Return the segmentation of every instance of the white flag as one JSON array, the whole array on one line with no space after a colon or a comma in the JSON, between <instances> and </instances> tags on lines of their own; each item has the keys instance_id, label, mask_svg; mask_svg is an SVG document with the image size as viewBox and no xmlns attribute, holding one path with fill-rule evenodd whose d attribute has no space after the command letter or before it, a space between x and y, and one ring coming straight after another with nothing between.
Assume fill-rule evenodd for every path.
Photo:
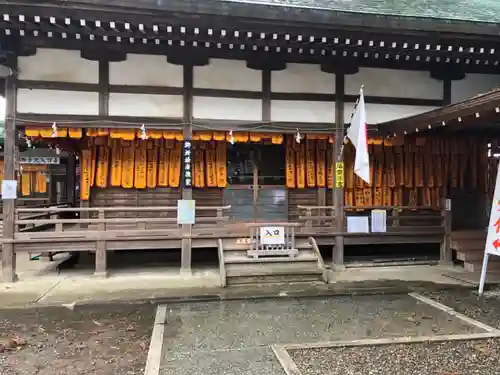
<instances>
[{"instance_id":1,"label":"white flag","mask_svg":"<svg viewBox=\"0 0 500 375\"><path fill-rule=\"evenodd\" d=\"M352 117L350 126L347 131L347 136L355 147L355 154L354 173L357 175L367 183L370 184L370 167L368 149L367 135L366 114L363 91L361 88L358 104Z\"/></svg>"}]
</instances>

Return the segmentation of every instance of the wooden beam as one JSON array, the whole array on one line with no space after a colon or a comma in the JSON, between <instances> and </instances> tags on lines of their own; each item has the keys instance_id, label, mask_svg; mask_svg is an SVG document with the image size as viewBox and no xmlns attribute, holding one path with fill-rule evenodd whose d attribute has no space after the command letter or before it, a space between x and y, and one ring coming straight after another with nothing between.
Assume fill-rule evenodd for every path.
<instances>
[{"instance_id":1,"label":"wooden beam","mask_svg":"<svg viewBox=\"0 0 500 375\"><path fill-rule=\"evenodd\" d=\"M345 216L344 207L344 187L336 187L336 174L334 174L334 189L333 193L335 212L334 231L341 234L335 236L335 245L333 253L333 269L343 270L344 266L344 237L343 237ZM334 156L333 160L337 163L344 163L343 155L344 125L344 109L345 77L343 74L336 74L335 88L336 92L335 109L335 125Z\"/></svg>"},{"instance_id":2,"label":"wooden beam","mask_svg":"<svg viewBox=\"0 0 500 375\"><path fill-rule=\"evenodd\" d=\"M6 79L5 89L6 107L6 118L4 126L4 181L16 181L16 158L17 154L16 149L16 127L15 120L17 91L16 86L16 82L17 76L14 74ZM16 256L13 243L4 243L2 246L2 282L15 282L17 278L16 271ZM15 232L15 217L16 199L3 199L3 236L4 240L13 240ZM8 65L12 68L14 72L17 70L17 58L9 55L8 60Z\"/></svg>"},{"instance_id":3,"label":"wooden beam","mask_svg":"<svg viewBox=\"0 0 500 375\"><path fill-rule=\"evenodd\" d=\"M272 96L271 78L272 72L268 69L264 69L262 72L262 122L271 122L271 94Z\"/></svg>"}]
</instances>

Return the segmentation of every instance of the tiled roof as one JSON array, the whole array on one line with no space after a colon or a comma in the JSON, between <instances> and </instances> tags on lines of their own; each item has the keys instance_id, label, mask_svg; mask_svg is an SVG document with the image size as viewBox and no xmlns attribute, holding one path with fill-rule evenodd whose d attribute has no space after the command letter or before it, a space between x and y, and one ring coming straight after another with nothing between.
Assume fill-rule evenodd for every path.
<instances>
[{"instance_id":1,"label":"tiled roof","mask_svg":"<svg viewBox=\"0 0 500 375\"><path fill-rule=\"evenodd\" d=\"M407 17L476 22L483 23L495 23L500 22L500 0L223 0L229 2L266 5L275 6L280 6L294 8L302 8L355 13L361 13L386 16Z\"/></svg>"}]
</instances>

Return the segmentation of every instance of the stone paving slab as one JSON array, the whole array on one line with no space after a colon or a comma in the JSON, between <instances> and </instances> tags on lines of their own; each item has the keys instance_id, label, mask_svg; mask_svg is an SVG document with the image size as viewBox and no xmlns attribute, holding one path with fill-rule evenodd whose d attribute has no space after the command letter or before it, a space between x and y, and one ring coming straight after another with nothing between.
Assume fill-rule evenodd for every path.
<instances>
[{"instance_id":1,"label":"stone paving slab","mask_svg":"<svg viewBox=\"0 0 500 375\"><path fill-rule=\"evenodd\" d=\"M258 300L214 302L166 305L168 309L164 334L162 367L165 374L175 373L185 374L184 364L188 362L189 371L194 371L196 364L205 365L212 363L209 368L217 369L219 374L245 374L249 371L266 374L271 372L276 361L262 360L262 350L273 344L284 344L369 338L409 336L425 336L483 332L475 327L468 325L446 313L408 296L367 296L324 298L273 300ZM256 367L249 367L248 356L254 351L258 353L253 361ZM234 371L235 368L242 368L242 372Z\"/></svg>"},{"instance_id":2,"label":"stone paving slab","mask_svg":"<svg viewBox=\"0 0 500 375\"><path fill-rule=\"evenodd\" d=\"M166 359L160 370L160 375L220 375L224 374L243 375L286 375L283 369L272 351L270 347L260 347L258 348L242 348L235 350L229 350L189 353L184 353L174 359Z\"/></svg>"},{"instance_id":3,"label":"stone paving slab","mask_svg":"<svg viewBox=\"0 0 500 375\"><path fill-rule=\"evenodd\" d=\"M482 323L489 325L494 328L500 329L500 290L487 291L481 296L477 295L477 290L448 290L450 291L432 292L424 292L422 294L436 301L448 306L465 315Z\"/></svg>"},{"instance_id":4,"label":"stone paving slab","mask_svg":"<svg viewBox=\"0 0 500 375\"><path fill-rule=\"evenodd\" d=\"M8 310L0 310L0 374L5 375L127 375L143 375L153 323L155 306L147 304L142 305L109 305L97 307L58 308L54 307L38 309Z\"/></svg>"},{"instance_id":5,"label":"stone paving slab","mask_svg":"<svg viewBox=\"0 0 500 375\"><path fill-rule=\"evenodd\" d=\"M500 342L497 338L488 340L457 341L449 342L408 344L402 345L387 345L293 350L289 352L302 375L418 375L422 374L449 375L494 375L500 373L500 358L498 354L500 350Z\"/></svg>"}]
</instances>

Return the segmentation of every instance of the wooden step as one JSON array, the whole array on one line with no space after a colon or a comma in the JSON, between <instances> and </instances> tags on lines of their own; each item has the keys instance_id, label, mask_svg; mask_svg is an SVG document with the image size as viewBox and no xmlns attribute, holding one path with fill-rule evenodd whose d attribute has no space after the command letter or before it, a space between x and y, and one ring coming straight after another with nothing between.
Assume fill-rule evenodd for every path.
<instances>
[{"instance_id":1,"label":"wooden step","mask_svg":"<svg viewBox=\"0 0 500 375\"><path fill-rule=\"evenodd\" d=\"M239 263L237 264L250 263L275 263L298 262L317 262L317 258L315 254L301 251L298 255L293 258L285 256L273 257L265 257L255 258L249 257L244 253L228 254L224 254L224 260L225 264L232 264Z\"/></svg>"},{"instance_id":2,"label":"wooden step","mask_svg":"<svg viewBox=\"0 0 500 375\"><path fill-rule=\"evenodd\" d=\"M473 272L480 272L482 268L482 260L483 262L482 258L480 261L468 262L464 262L464 268L466 271ZM499 257L491 256L488 263L488 271L493 270L499 270L500 268L500 259Z\"/></svg>"},{"instance_id":3,"label":"wooden step","mask_svg":"<svg viewBox=\"0 0 500 375\"><path fill-rule=\"evenodd\" d=\"M453 231L451 234L451 241L472 240L477 239L481 239L485 240L486 238L487 233L486 229L482 230L471 230L457 231Z\"/></svg>"},{"instance_id":4,"label":"wooden step","mask_svg":"<svg viewBox=\"0 0 500 375\"><path fill-rule=\"evenodd\" d=\"M321 274L287 274L285 275L270 275L250 276L232 277L228 277L227 282L228 286L238 285L259 284L288 284L292 283L296 284L300 283L307 284L324 284Z\"/></svg>"},{"instance_id":5,"label":"wooden step","mask_svg":"<svg viewBox=\"0 0 500 375\"><path fill-rule=\"evenodd\" d=\"M457 259L462 261L473 262L478 261L482 261L484 256L484 248L476 251L457 251Z\"/></svg>"},{"instance_id":6,"label":"wooden step","mask_svg":"<svg viewBox=\"0 0 500 375\"><path fill-rule=\"evenodd\" d=\"M314 260L309 262L298 262L276 263L268 263L242 264L236 263L230 264L226 264L226 273L227 277L252 276L261 276L295 274L322 274L323 271L317 267L317 264Z\"/></svg>"}]
</instances>

